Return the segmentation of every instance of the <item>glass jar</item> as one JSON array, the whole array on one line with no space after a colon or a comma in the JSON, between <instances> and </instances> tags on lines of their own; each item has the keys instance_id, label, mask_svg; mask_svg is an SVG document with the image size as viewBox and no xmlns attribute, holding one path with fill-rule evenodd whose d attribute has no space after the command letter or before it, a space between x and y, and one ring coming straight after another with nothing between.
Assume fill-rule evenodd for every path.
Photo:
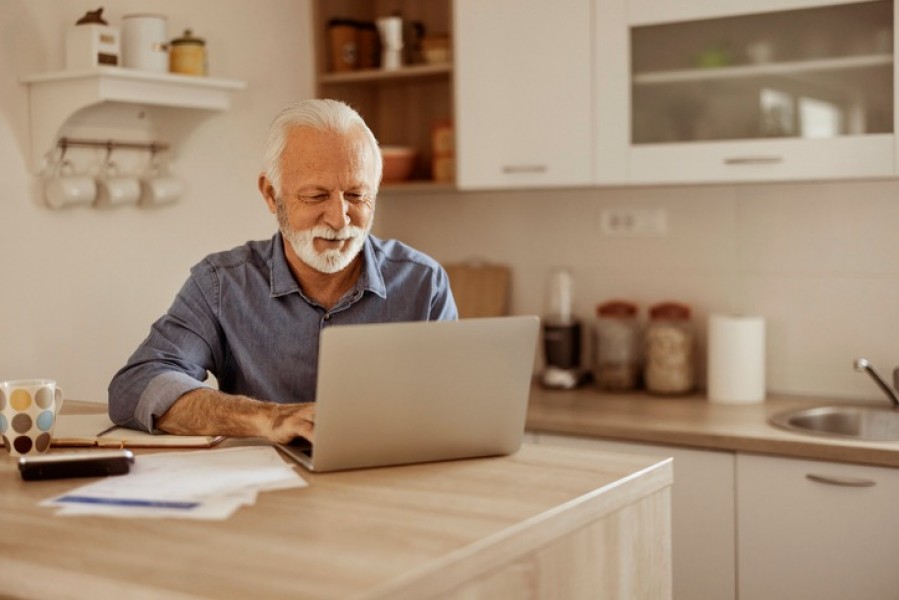
<instances>
[{"instance_id":1,"label":"glass jar","mask_svg":"<svg viewBox=\"0 0 899 600\"><path fill-rule=\"evenodd\" d=\"M182 37L172 40L169 52L169 72L198 76L205 76L208 72L205 40L194 36L192 30L186 29Z\"/></svg>"},{"instance_id":2,"label":"glass jar","mask_svg":"<svg viewBox=\"0 0 899 600\"><path fill-rule=\"evenodd\" d=\"M690 320L691 310L689 306L672 302L664 302L651 307L645 337L646 359L644 374L646 388L649 392L659 394L678 394L687 393L693 390L695 381L694 329Z\"/></svg>"},{"instance_id":3,"label":"glass jar","mask_svg":"<svg viewBox=\"0 0 899 600\"><path fill-rule=\"evenodd\" d=\"M593 372L595 383L600 389L610 391L630 391L638 388L640 365L640 346L639 326L637 320L637 307L634 303L618 300L601 303L597 308L597 319L593 333L593 349L594 353Z\"/></svg>"}]
</instances>

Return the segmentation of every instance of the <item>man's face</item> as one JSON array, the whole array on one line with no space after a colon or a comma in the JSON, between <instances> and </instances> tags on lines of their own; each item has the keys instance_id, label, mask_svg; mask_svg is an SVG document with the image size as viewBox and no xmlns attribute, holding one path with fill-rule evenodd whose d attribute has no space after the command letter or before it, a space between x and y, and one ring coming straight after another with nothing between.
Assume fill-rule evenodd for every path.
<instances>
[{"instance_id":1,"label":"man's face","mask_svg":"<svg viewBox=\"0 0 899 600\"><path fill-rule=\"evenodd\" d=\"M271 211L277 215L280 229L284 238L302 262L316 270L325 273L337 273L351 264L360 251L373 223L376 183L372 149L360 131L343 134L296 126L289 132L281 161L281 190L262 189Z\"/></svg>"}]
</instances>

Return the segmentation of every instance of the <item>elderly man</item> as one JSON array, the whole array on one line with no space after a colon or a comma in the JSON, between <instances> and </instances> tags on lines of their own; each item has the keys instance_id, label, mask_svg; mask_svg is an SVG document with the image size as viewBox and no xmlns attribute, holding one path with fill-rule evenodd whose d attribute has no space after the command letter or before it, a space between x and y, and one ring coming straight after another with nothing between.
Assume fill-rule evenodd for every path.
<instances>
[{"instance_id":1,"label":"elderly man","mask_svg":"<svg viewBox=\"0 0 899 600\"><path fill-rule=\"evenodd\" d=\"M305 100L283 110L272 123L258 186L270 212L277 216L279 231L271 240L249 242L232 250L211 255L195 266L168 312L153 325L149 335L109 385L109 415L115 423L133 428L177 434L260 436L282 443L301 435L312 440L319 333L325 326L373 322L456 319L457 311L445 271L431 258L397 241L384 241L370 235L381 174L381 158L377 140L359 115L345 104L331 100ZM218 391L203 383L209 371L218 379ZM347 365L347 377L352 377L353 365Z\"/></svg>"}]
</instances>

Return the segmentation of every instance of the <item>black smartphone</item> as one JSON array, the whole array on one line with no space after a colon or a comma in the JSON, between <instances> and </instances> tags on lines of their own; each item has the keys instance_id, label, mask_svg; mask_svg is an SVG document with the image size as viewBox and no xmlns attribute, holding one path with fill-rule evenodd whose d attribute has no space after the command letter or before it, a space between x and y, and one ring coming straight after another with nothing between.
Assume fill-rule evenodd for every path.
<instances>
[{"instance_id":1,"label":"black smartphone","mask_svg":"<svg viewBox=\"0 0 899 600\"><path fill-rule=\"evenodd\" d=\"M122 449L117 450L83 451L79 452L55 453L33 456L20 456L18 463L21 476L23 480L34 480L83 477L98 477L112 475L119 475L128 473L134 461L134 456L131 450Z\"/></svg>"}]
</instances>

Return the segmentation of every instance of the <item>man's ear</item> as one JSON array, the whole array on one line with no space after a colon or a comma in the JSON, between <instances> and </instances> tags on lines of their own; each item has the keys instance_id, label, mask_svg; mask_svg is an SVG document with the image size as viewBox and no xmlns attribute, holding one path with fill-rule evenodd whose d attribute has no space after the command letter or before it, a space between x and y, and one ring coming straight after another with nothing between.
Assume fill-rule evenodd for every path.
<instances>
[{"instance_id":1,"label":"man's ear","mask_svg":"<svg viewBox=\"0 0 899 600\"><path fill-rule=\"evenodd\" d=\"M260 173L258 180L258 187L271 213L276 215L277 211L277 203L275 197L275 190L270 181L264 173Z\"/></svg>"}]
</instances>

